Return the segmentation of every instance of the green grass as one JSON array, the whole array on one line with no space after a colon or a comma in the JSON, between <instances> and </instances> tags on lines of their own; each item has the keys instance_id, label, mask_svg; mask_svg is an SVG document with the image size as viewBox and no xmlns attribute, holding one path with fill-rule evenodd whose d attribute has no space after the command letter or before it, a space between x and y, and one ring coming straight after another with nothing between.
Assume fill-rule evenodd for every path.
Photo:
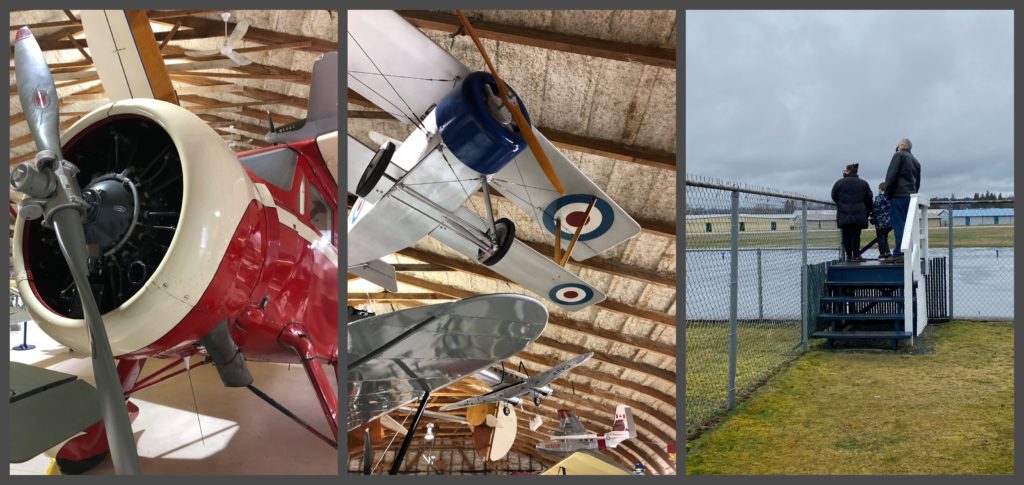
<instances>
[{"instance_id":1,"label":"green grass","mask_svg":"<svg viewBox=\"0 0 1024 485\"><path fill-rule=\"evenodd\" d=\"M974 227L954 227L954 248L977 247L1013 247L1013 226L978 226ZM786 231L772 232L740 232L739 243L741 248L801 248L801 231ZM730 236L726 233L716 233L692 232L686 234L686 249L726 249L730 247ZM808 247L839 247L839 230L808 230ZM948 227L929 228L929 245L933 248L946 248L948 240ZM862 230L861 245L866 244L875 237L874 228ZM889 235L890 248L895 247L895 236L891 231Z\"/></svg>"},{"instance_id":2,"label":"green grass","mask_svg":"<svg viewBox=\"0 0 1024 485\"><path fill-rule=\"evenodd\" d=\"M688 444L687 474L1012 474L1014 450L1013 323L954 323L930 327L913 351L828 351L817 345L758 390L719 425ZM689 370L693 356L686 356Z\"/></svg>"},{"instance_id":3,"label":"green grass","mask_svg":"<svg viewBox=\"0 0 1024 485\"><path fill-rule=\"evenodd\" d=\"M687 405L687 434L692 435L699 432L723 414L727 402L728 336L727 322L710 322L688 321L686 331L687 381L686 387ZM786 362L799 355L795 347L800 342L801 334L799 322L778 323L771 325L751 325L742 323L738 324L737 387L741 396L748 390L754 388Z\"/></svg>"}]
</instances>

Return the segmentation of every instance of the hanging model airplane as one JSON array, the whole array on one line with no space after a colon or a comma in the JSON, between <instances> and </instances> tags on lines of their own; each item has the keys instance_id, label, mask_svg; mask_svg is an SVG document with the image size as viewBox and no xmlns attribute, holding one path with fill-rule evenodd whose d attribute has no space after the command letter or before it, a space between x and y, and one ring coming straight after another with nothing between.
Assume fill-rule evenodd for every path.
<instances>
[{"instance_id":1,"label":"hanging model airplane","mask_svg":"<svg viewBox=\"0 0 1024 485\"><path fill-rule=\"evenodd\" d=\"M83 21L102 82L120 78L123 89L108 92L113 102L89 113L60 136L58 129L58 96L40 48L28 28L19 29L15 43L15 70L23 109L39 151L35 161L19 164L12 173L12 188L27 195L19 207L12 244L17 286L33 320L52 338L76 352L92 355L103 419L63 445L56 457L63 473L80 473L96 465L110 449L117 473L140 472L130 422L139 411L128 399L135 392L187 371L190 356L206 354L200 365L214 363L225 386L246 388L332 446L337 446L337 393L323 366L337 367L337 189L329 164L337 164L337 133L324 133L299 142L236 154L213 129L185 108L149 97L163 61L147 66L137 50L155 42L151 35L133 39L125 11L83 12ZM257 388L245 365L247 360L301 364L330 429L325 435L308 425ZM143 377L143 364L149 359L168 359L170 363ZM111 66L126 70L118 76Z\"/></svg>"},{"instance_id":2,"label":"hanging model airplane","mask_svg":"<svg viewBox=\"0 0 1024 485\"><path fill-rule=\"evenodd\" d=\"M553 391L550 384L564 374L585 362L593 356L593 351L577 356L545 371L536 374L518 382L499 386L486 394L469 398L441 407L440 411L450 411L484 403L502 402L515 406L521 404L523 395L530 396L536 406L540 406L542 399L551 395ZM508 415L507 407L504 412ZM484 378L490 377L485 374Z\"/></svg>"},{"instance_id":3,"label":"hanging model airplane","mask_svg":"<svg viewBox=\"0 0 1024 485\"><path fill-rule=\"evenodd\" d=\"M578 451L591 450L600 450L617 447L621 442L637 436L630 406L619 404L616 409L612 430L602 436L587 432L581 422L571 410L559 409L560 428L552 435L550 440L536 444L536 448L542 453L562 455L567 455Z\"/></svg>"},{"instance_id":4,"label":"hanging model airplane","mask_svg":"<svg viewBox=\"0 0 1024 485\"><path fill-rule=\"evenodd\" d=\"M396 118L415 127L413 133L398 146L389 142L377 150L367 148L349 135L348 148L349 191L360 197L351 209L348 224L348 266L357 267L410 246L428 235L568 310L580 310L603 300L605 295L563 268L568 259L582 260L601 253L636 235L641 227L532 126L522 100L499 78L466 18L460 14L467 32L474 38L492 73L473 72L392 11L350 11L348 18L348 76L350 88ZM508 218L494 219L490 196L491 185L537 221L555 240L555 256L550 260L515 238L515 226ZM482 189L486 218L482 218L463 206L475 192Z\"/></svg>"}]
</instances>

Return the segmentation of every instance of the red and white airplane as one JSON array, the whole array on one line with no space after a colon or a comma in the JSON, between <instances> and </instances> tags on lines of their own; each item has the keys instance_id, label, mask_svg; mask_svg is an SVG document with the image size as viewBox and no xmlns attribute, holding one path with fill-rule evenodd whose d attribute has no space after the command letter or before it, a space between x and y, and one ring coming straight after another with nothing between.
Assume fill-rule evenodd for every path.
<instances>
[{"instance_id":1,"label":"red and white airplane","mask_svg":"<svg viewBox=\"0 0 1024 485\"><path fill-rule=\"evenodd\" d=\"M88 254L88 280L99 312L91 313L92 299L62 257L63 235L52 191L24 199L15 225L13 248L17 287L34 322L56 341L82 354L107 353L117 359L116 376L132 419L139 410L128 399L135 392L187 371L179 365L197 353L208 357L198 365L213 362L226 386L246 387L296 421L302 421L256 388L245 364L246 360L300 364L310 380L310 395L320 403L329 432L302 425L331 445L337 447L338 279L337 178L328 168L338 164L337 132L322 133L308 139L236 154L210 126L184 107L152 98L161 77L170 84L161 58L156 66L138 53L156 41L130 28L126 11L83 12L83 20L102 83L126 82L129 89L108 89L112 102L86 115L56 139L57 95L38 45L27 27L18 31L15 45L19 92L38 148L48 154L15 170L23 191L30 191L33 177L69 177L74 180L56 192L73 194L80 184L79 203ZM101 461L110 447L102 420L62 446L56 458L64 473L85 471ZM336 69L316 69L312 84L337 89ZM166 359L168 364L143 377L141 372L148 359ZM137 463L114 455L118 473L137 471ZM336 62L336 53L328 53L317 63ZM103 372L97 371L97 387L104 392ZM321 89L311 89L310 105L324 102L313 98ZM134 440L124 447L134 454ZM331 377L324 366L335 367ZM109 352L101 343L109 338Z\"/></svg>"},{"instance_id":2,"label":"red and white airplane","mask_svg":"<svg viewBox=\"0 0 1024 485\"><path fill-rule=\"evenodd\" d=\"M552 435L550 440L536 444L536 448L541 452L550 454L567 455L578 451L591 450L600 450L617 447L621 442L637 436L630 406L619 404L616 409L612 430L602 436L587 432L587 431L578 418L571 410L559 409L560 428Z\"/></svg>"}]
</instances>

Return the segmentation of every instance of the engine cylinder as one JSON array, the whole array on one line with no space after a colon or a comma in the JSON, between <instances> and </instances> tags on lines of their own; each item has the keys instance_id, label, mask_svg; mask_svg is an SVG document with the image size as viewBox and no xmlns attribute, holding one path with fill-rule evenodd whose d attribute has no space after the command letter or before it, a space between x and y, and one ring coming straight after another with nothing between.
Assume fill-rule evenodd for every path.
<instances>
[{"instance_id":1,"label":"engine cylinder","mask_svg":"<svg viewBox=\"0 0 1024 485\"><path fill-rule=\"evenodd\" d=\"M90 277L115 356L127 354L147 347L173 329L189 313L209 286L249 204L257 198L255 189L234 154L218 134L196 115L176 105L152 99L134 99L115 102L87 114L62 135L63 155L80 169L78 181L93 208L86 221L86 231L91 246ZM90 347L80 302L53 231L36 222L19 217L14 230L14 263L18 288L33 319L52 338L77 351L89 353Z\"/></svg>"}]
</instances>

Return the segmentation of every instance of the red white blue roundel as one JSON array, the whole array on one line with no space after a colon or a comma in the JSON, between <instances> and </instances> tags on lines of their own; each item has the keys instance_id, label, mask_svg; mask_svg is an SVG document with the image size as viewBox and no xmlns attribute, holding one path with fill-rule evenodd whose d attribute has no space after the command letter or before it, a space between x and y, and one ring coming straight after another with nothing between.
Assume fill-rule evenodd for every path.
<instances>
[{"instance_id":1,"label":"red white blue roundel","mask_svg":"<svg viewBox=\"0 0 1024 485\"><path fill-rule=\"evenodd\" d=\"M585 241L597 238L606 233L611 227L614 221L614 212L610 204L604 200L598 197L588 219L584 217L588 206L595 196L586 194L570 194L558 198L551 202L544 211L543 218L544 225L550 233L554 234L556 230L556 219L561 220L561 238L565 240L571 240L577 228L583 226L579 240Z\"/></svg>"},{"instance_id":2,"label":"red white blue roundel","mask_svg":"<svg viewBox=\"0 0 1024 485\"><path fill-rule=\"evenodd\" d=\"M578 305L588 303L594 296L594 291L585 285L572 283L558 285L551 289L548 296L553 302L563 305Z\"/></svg>"}]
</instances>

